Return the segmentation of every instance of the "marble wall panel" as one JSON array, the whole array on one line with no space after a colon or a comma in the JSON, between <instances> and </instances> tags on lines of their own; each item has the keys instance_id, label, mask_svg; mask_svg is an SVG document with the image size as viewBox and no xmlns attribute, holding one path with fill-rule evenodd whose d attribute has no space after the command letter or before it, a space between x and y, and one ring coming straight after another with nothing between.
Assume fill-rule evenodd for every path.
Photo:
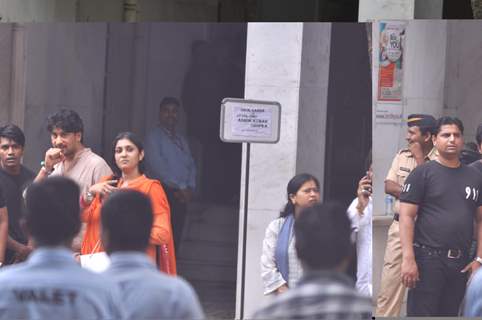
<instances>
[{"instance_id":1,"label":"marble wall panel","mask_svg":"<svg viewBox=\"0 0 482 320\"><path fill-rule=\"evenodd\" d=\"M370 20L381 19L414 19L415 3L416 0L359 0L359 9L358 22L365 22Z\"/></svg>"}]
</instances>

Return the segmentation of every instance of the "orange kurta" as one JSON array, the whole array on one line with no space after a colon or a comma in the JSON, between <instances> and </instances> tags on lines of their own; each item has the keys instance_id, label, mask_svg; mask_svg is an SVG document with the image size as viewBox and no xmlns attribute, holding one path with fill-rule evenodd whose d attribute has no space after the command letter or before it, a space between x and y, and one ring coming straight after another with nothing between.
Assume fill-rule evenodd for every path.
<instances>
[{"instance_id":1,"label":"orange kurta","mask_svg":"<svg viewBox=\"0 0 482 320\"><path fill-rule=\"evenodd\" d=\"M146 194L151 200L153 212L153 224L148 247L146 252L156 263L156 247L162 244L166 244L168 249L168 256L169 274L176 275L176 264L169 205L164 191L158 180L149 179L143 175L129 182L128 189L132 189ZM96 195L90 206L85 209L82 214L82 219L87 225L86 231L82 243L81 254L87 254L98 252L105 251L100 241L100 232L102 200L100 196ZM112 176L102 177L101 181L111 180ZM123 183L122 178L118 183L118 187Z\"/></svg>"}]
</instances>

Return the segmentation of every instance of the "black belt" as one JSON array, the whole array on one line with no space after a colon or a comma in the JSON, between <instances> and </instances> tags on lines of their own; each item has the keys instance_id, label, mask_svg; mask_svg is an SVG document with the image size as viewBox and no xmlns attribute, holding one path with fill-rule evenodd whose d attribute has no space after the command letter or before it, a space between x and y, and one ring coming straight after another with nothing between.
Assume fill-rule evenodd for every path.
<instances>
[{"instance_id":1,"label":"black belt","mask_svg":"<svg viewBox=\"0 0 482 320\"><path fill-rule=\"evenodd\" d=\"M462 250L458 249L433 248L422 244L416 243L413 244L414 247L422 249L432 255L446 256L447 258L454 259L458 259L462 258L467 255Z\"/></svg>"},{"instance_id":2,"label":"black belt","mask_svg":"<svg viewBox=\"0 0 482 320\"><path fill-rule=\"evenodd\" d=\"M398 213L394 213L393 219L396 221L399 221L399 214Z\"/></svg>"}]
</instances>

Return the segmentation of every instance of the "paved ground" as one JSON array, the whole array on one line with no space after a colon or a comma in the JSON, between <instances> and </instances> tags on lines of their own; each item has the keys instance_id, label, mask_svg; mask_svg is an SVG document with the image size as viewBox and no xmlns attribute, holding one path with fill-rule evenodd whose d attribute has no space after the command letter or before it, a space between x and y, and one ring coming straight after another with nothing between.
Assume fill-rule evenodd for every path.
<instances>
[{"instance_id":1,"label":"paved ground","mask_svg":"<svg viewBox=\"0 0 482 320\"><path fill-rule=\"evenodd\" d=\"M206 315L207 319L234 319L235 313L236 289L237 247L238 207L212 204L201 204L197 203L190 206L179 252L177 254L178 273L191 283L198 295Z\"/></svg>"}]
</instances>

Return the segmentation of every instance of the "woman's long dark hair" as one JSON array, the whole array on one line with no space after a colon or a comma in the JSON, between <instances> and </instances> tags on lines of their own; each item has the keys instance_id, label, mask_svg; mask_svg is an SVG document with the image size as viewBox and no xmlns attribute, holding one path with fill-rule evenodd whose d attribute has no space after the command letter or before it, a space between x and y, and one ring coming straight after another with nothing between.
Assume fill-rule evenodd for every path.
<instances>
[{"instance_id":1,"label":"woman's long dark hair","mask_svg":"<svg viewBox=\"0 0 482 320\"><path fill-rule=\"evenodd\" d=\"M314 181L318 189L320 186L318 179L314 176L310 174L306 173L302 173L293 177L289 182L287 186L287 202L284 208L280 213L280 217L285 217L289 215L294 213L294 206L290 199L290 195L296 194L303 184L309 181Z\"/></svg>"},{"instance_id":2,"label":"woman's long dark hair","mask_svg":"<svg viewBox=\"0 0 482 320\"><path fill-rule=\"evenodd\" d=\"M143 144L140 138L135 134L131 132L120 132L114 139L112 145L112 160L111 158L112 163L111 167L112 167L114 173L113 178L115 179L119 179L122 177L122 173L119 167L117 166L115 158L115 151L117 143L121 140L126 139L133 143L138 149L140 154L144 149ZM144 162L145 161L141 160L138 165L139 172L142 174L144 173Z\"/></svg>"}]
</instances>

